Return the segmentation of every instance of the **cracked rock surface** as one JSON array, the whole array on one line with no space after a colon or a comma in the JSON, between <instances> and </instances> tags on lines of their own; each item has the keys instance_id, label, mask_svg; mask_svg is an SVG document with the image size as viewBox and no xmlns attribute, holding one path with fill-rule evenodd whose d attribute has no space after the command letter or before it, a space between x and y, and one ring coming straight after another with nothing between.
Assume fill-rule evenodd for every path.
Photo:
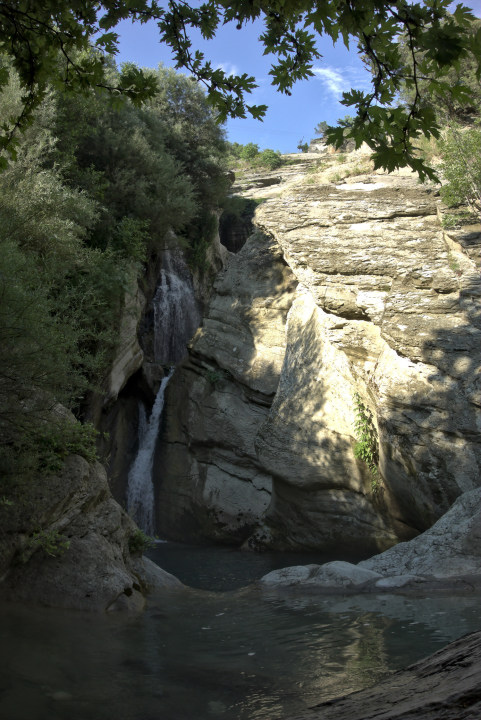
<instances>
[{"instance_id":1,"label":"cracked rock surface","mask_svg":"<svg viewBox=\"0 0 481 720\"><path fill-rule=\"evenodd\" d=\"M203 324L192 344L189 358L169 388L168 414L164 435L166 449L157 464L162 481L160 495L173 510L178 536L188 526L202 536L259 547L336 550L352 546L365 556L416 536L437 521L461 494L480 486L480 405L481 286L476 261L474 230L467 240L447 237L439 222L436 188L420 185L408 172L390 175L369 172L369 159L355 152L345 160L309 158L276 171L282 182L238 186L239 195L260 199L254 220L257 230L219 277ZM365 463L354 457L356 408L354 396L371 415L379 473L374 480Z\"/></svg>"}]
</instances>

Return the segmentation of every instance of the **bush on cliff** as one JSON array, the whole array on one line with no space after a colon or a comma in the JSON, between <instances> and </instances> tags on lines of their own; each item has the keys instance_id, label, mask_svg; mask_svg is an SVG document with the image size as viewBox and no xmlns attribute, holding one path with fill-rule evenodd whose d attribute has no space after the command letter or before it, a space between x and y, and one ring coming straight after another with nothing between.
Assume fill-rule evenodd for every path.
<instances>
[{"instance_id":1,"label":"bush on cliff","mask_svg":"<svg viewBox=\"0 0 481 720\"><path fill-rule=\"evenodd\" d=\"M479 121L475 126L468 128L463 128L458 125L454 124L448 129L441 145L442 157L442 163L441 167L445 182L441 190L441 197L448 206L467 205L481 220L481 125Z\"/></svg>"}]
</instances>

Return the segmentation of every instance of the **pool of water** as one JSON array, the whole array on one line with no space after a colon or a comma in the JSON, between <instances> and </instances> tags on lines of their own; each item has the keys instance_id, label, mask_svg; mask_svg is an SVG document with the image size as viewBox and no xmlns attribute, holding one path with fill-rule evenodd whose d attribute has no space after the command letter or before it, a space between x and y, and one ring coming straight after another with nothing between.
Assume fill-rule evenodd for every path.
<instances>
[{"instance_id":1,"label":"pool of water","mask_svg":"<svg viewBox=\"0 0 481 720\"><path fill-rule=\"evenodd\" d=\"M184 584L196 588L217 591L224 591L242 588L254 582L273 570L289 566L312 563L321 564L335 559L355 562L365 558L352 555L334 555L318 552L307 553L293 552L270 552L254 553L227 546L195 545L160 541L145 553L162 568L178 577Z\"/></svg>"},{"instance_id":2,"label":"pool of water","mask_svg":"<svg viewBox=\"0 0 481 720\"><path fill-rule=\"evenodd\" d=\"M0 676L0 719L5 720L213 720L272 720L289 717L327 699L371 685L382 677L427 655L465 633L481 628L481 604L476 596L415 598L391 595L343 597L324 597L299 593L287 595L252 587L227 591L192 590L152 596L146 612L136 617L100 616L65 611L4 606L0 608L0 642L3 666ZM212 550L211 565L222 567L226 553ZM193 576L201 556L186 548ZM240 565L246 562L244 553L237 553ZM236 555L230 556L229 567L235 564ZM172 551L179 563L180 549Z\"/></svg>"}]
</instances>

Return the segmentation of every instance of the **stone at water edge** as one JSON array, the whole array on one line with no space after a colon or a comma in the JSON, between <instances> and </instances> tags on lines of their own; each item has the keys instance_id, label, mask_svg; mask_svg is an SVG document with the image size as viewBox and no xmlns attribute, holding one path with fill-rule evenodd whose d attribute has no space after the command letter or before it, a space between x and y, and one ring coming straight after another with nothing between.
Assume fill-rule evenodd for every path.
<instances>
[{"instance_id":1,"label":"stone at water edge","mask_svg":"<svg viewBox=\"0 0 481 720\"><path fill-rule=\"evenodd\" d=\"M481 632L476 632L455 641L433 655L391 675L384 681L364 690L320 704L309 710L291 717L290 720L401 720L478 720L481 716Z\"/></svg>"}]
</instances>

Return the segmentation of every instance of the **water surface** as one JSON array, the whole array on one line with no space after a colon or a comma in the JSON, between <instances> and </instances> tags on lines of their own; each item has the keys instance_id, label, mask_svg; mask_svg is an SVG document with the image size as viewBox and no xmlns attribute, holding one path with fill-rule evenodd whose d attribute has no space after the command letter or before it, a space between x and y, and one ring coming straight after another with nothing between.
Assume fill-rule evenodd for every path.
<instances>
[{"instance_id":1,"label":"water surface","mask_svg":"<svg viewBox=\"0 0 481 720\"><path fill-rule=\"evenodd\" d=\"M411 598L391 595L343 597L324 597L299 593L292 595L246 588L227 592L194 590L151 597L146 613L130 618L119 615L99 616L76 612L3 606L0 613L0 638L3 666L0 676L0 720L192 720L272 720L289 717L324 700L373 684L376 680L429 654L467 632L481 628L481 605L478 597ZM194 566L201 567L200 556L186 550ZM212 566L218 556L220 567L226 554L213 551ZM237 553L241 567L245 562L245 554ZM236 560L229 553L229 567Z\"/></svg>"}]
</instances>

